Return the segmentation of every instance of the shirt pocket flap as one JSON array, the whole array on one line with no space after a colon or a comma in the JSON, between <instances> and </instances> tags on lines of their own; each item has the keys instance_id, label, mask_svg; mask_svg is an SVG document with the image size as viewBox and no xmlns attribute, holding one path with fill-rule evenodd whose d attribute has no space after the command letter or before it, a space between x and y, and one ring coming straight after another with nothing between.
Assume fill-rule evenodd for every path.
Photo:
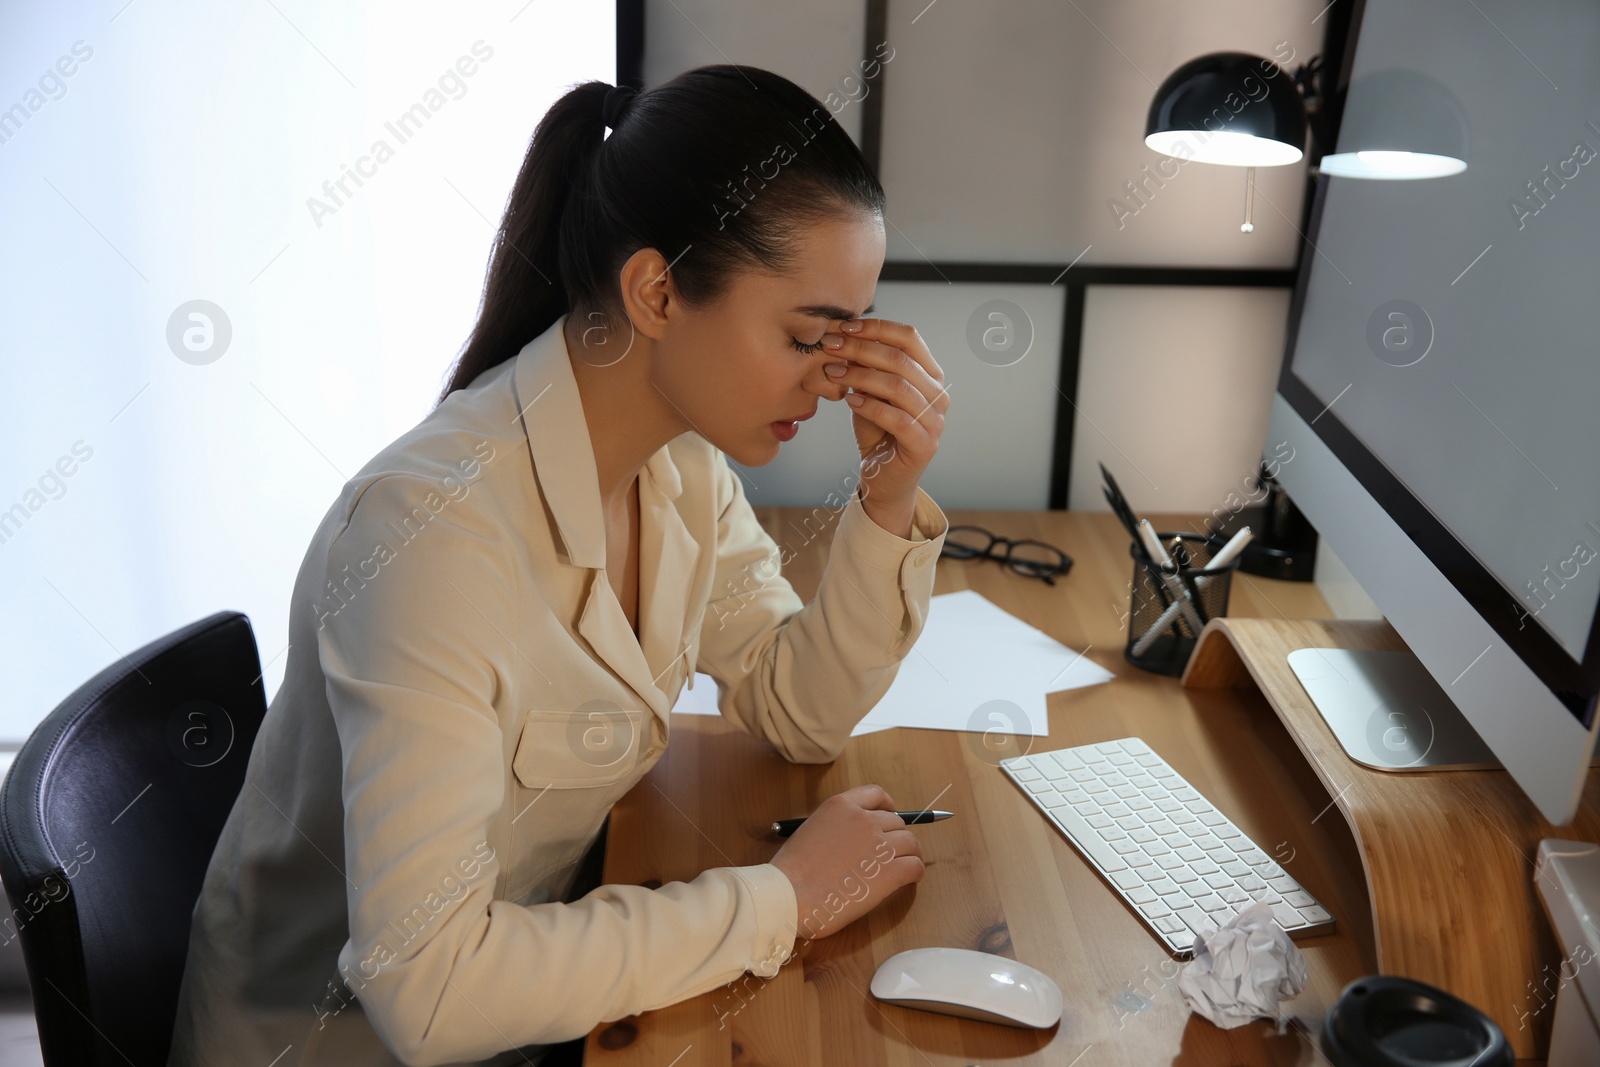
<instances>
[{"instance_id":1,"label":"shirt pocket flap","mask_svg":"<svg viewBox=\"0 0 1600 1067\"><path fill-rule=\"evenodd\" d=\"M533 789L598 787L612 783L631 773L639 762L646 711L619 708L606 702L604 707L582 707L573 711L530 710L519 737L513 759L513 771L522 786Z\"/></svg>"}]
</instances>

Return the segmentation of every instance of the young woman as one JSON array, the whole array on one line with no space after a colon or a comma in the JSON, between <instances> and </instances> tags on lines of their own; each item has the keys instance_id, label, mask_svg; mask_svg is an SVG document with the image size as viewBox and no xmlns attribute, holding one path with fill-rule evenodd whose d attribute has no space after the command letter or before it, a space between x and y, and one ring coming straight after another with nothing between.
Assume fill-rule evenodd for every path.
<instances>
[{"instance_id":1,"label":"young woman","mask_svg":"<svg viewBox=\"0 0 1600 1067\"><path fill-rule=\"evenodd\" d=\"M834 760L921 633L947 521L918 481L937 448L949 403L941 369L911 326L865 317L884 258L883 190L825 106L788 80L751 67L693 69L643 94L593 81L571 89L538 124L492 251L480 317L437 408L349 481L314 536L294 588L286 675L268 713L197 904L170 1064L174 1067L526 1063L608 1021L708 992L749 972L772 977L802 938L830 935L924 872L919 847L882 788L868 782L828 798L767 863L719 867L658 887L592 884L579 865L593 855L609 810L661 757L678 692L698 668L717 680L721 713L796 763ZM783 552L755 520L734 467L767 464L823 399L849 401L861 465L843 478L832 545L816 598L804 605L780 573Z\"/></svg>"}]
</instances>

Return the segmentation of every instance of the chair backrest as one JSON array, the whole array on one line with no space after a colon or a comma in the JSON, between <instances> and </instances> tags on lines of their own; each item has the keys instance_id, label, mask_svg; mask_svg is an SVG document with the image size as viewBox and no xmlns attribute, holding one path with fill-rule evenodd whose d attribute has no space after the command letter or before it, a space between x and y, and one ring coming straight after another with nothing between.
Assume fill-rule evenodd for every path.
<instances>
[{"instance_id":1,"label":"chair backrest","mask_svg":"<svg viewBox=\"0 0 1600 1067\"><path fill-rule=\"evenodd\" d=\"M193 912L212 851L243 783L250 752L266 710L259 658L249 619L239 612L223 611L188 625L118 660L73 692L29 735L0 788L0 874L11 908L0 935L21 937L45 1064L164 1067L169 1049Z\"/></svg>"}]
</instances>

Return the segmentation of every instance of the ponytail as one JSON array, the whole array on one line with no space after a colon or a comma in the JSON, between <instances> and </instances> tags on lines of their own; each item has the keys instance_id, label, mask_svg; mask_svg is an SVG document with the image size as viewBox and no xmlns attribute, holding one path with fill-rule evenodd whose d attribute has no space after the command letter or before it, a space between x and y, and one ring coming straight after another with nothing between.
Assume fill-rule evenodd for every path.
<instances>
[{"instance_id":1,"label":"ponytail","mask_svg":"<svg viewBox=\"0 0 1600 1067\"><path fill-rule=\"evenodd\" d=\"M792 262L790 239L800 223L851 210L882 216L884 191L857 147L820 102L789 80L760 68L714 65L696 68L638 95L597 80L578 84L560 98L538 122L491 247L479 316L439 401L516 354L568 312L622 318L619 269L636 250L653 246L670 262L674 282L684 302L701 307L719 298L740 270L784 271Z\"/></svg>"}]
</instances>

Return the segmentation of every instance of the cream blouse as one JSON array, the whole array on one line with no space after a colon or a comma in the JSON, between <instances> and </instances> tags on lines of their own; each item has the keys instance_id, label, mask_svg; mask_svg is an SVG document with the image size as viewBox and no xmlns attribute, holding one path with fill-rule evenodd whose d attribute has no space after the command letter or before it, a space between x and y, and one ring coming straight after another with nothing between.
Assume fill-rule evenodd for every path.
<instances>
[{"instance_id":1,"label":"cream blouse","mask_svg":"<svg viewBox=\"0 0 1600 1067\"><path fill-rule=\"evenodd\" d=\"M604 527L594 458L564 338L564 319L445 401L350 479L313 536L293 588L286 672L253 747L245 783L214 852L195 914L171 1057L171 1067L520 1063L599 1024L711 991L748 971L772 976L796 940L797 900L787 877L770 863L712 868L685 884L603 886L569 901L574 872L612 806L652 767L668 743L671 705L698 668L717 680L721 714L796 763L830 762L889 685L923 627L947 519L920 489L910 541L877 526L850 492L815 599L804 605L780 573L781 551L756 520L726 457L694 432L676 438L650 458L639 478L640 633L636 638L605 574Z\"/></svg>"}]
</instances>

